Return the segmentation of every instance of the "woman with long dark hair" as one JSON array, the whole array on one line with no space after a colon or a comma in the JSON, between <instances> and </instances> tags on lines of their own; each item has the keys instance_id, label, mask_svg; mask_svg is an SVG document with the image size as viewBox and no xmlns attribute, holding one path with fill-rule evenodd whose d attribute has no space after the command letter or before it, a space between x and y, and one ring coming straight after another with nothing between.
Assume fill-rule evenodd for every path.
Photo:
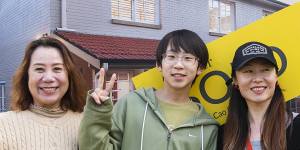
<instances>
[{"instance_id":1,"label":"woman with long dark hair","mask_svg":"<svg viewBox=\"0 0 300 150\"><path fill-rule=\"evenodd\" d=\"M300 139L300 115L294 116L286 108L283 94L278 82L278 67L271 48L263 43L255 42L248 42L238 48L233 59L232 66L232 75L233 83L230 85L232 94L229 104L227 121L223 128L222 126L219 133L219 149L232 150L287 150L300 150L300 141L296 142Z\"/></svg>"}]
</instances>

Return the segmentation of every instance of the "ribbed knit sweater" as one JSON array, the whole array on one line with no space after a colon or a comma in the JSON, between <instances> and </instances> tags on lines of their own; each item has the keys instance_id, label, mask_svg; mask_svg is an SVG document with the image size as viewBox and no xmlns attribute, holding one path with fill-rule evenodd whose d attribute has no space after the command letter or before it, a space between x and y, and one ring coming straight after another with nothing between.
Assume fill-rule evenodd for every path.
<instances>
[{"instance_id":1,"label":"ribbed knit sweater","mask_svg":"<svg viewBox=\"0 0 300 150\"><path fill-rule=\"evenodd\" d=\"M82 116L80 113L76 113L71 111L67 111L63 116L56 118L52 118L41 115L28 110L24 111L16 112L15 111L11 111L0 113L0 150L78 150L78 131L80 123Z\"/></svg>"}]
</instances>

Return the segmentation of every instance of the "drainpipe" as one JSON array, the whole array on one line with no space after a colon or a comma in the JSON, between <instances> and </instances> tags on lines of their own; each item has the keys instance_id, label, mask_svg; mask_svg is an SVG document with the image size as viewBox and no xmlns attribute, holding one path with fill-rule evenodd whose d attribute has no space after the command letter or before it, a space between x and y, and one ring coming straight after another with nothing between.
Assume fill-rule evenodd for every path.
<instances>
[{"instance_id":1,"label":"drainpipe","mask_svg":"<svg viewBox=\"0 0 300 150\"><path fill-rule=\"evenodd\" d=\"M73 29L69 29L67 26L67 0L61 0L61 28L57 28L57 30L70 31L76 31Z\"/></svg>"},{"instance_id":2,"label":"drainpipe","mask_svg":"<svg viewBox=\"0 0 300 150\"><path fill-rule=\"evenodd\" d=\"M61 0L61 27L64 28L62 29L67 28L67 16L65 15L67 15L66 11L67 13L66 4L66 0Z\"/></svg>"}]
</instances>

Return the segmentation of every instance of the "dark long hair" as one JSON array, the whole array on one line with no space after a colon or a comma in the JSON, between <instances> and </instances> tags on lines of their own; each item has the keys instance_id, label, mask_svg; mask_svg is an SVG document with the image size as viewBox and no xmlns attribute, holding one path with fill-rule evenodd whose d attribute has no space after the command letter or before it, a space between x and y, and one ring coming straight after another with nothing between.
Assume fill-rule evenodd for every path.
<instances>
[{"instance_id":1,"label":"dark long hair","mask_svg":"<svg viewBox=\"0 0 300 150\"><path fill-rule=\"evenodd\" d=\"M69 87L67 91L63 97L60 103L61 108L65 110L71 110L75 112L82 112L85 104L85 96L87 89L85 84L80 73L76 70L75 65L70 52L66 46L60 41L54 38L50 37L43 37L29 43L25 51L25 55L13 78L12 90L11 95L11 110L27 110L32 103L33 105L33 99L31 94L29 90L28 83L29 78L28 73L29 66L31 61L31 57L34 51L39 47L52 47L58 50L59 54L60 53L68 75L69 83Z\"/></svg>"},{"instance_id":2,"label":"dark long hair","mask_svg":"<svg viewBox=\"0 0 300 150\"><path fill-rule=\"evenodd\" d=\"M291 120L290 116L287 119L287 110L285 104L284 97L281 89L278 83L275 88L274 94L270 103L264 115L264 122L261 137L260 143L263 150L285 150L287 141L286 140L286 128L287 124L285 124ZM245 149L246 141L249 136L250 130L250 124L248 114L248 108L247 104L245 100L241 95L240 90L236 87L231 85L231 91L232 93L228 109L228 116L227 121L224 127L223 148L225 150L240 150Z\"/></svg>"}]
</instances>

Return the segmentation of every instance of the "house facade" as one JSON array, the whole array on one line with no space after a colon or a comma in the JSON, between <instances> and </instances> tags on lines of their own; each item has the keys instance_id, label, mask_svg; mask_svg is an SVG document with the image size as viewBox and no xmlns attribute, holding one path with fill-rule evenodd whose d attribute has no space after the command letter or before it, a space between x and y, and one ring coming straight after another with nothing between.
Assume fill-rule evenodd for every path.
<instances>
[{"instance_id":1,"label":"house facade","mask_svg":"<svg viewBox=\"0 0 300 150\"><path fill-rule=\"evenodd\" d=\"M95 86L98 71L101 66L108 69L108 77L115 71L118 75L118 80L116 85L112 94L113 98L116 99L134 89L130 79L137 74L155 66L155 48L163 35L173 30L185 28L194 31L200 35L205 42L209 42L227 34L254 21L288 6L282 2L267 0L192 0L188 1L176 0L63 0L1 0L0 5L0 106L0 111L4 111L8 110L12 76L23 57L26 44L32 40L44 35L50 35L59 39L65 43L71 51L76 61L79 70L84 76L90 88Z\"/></svg>"}]
</instances>

